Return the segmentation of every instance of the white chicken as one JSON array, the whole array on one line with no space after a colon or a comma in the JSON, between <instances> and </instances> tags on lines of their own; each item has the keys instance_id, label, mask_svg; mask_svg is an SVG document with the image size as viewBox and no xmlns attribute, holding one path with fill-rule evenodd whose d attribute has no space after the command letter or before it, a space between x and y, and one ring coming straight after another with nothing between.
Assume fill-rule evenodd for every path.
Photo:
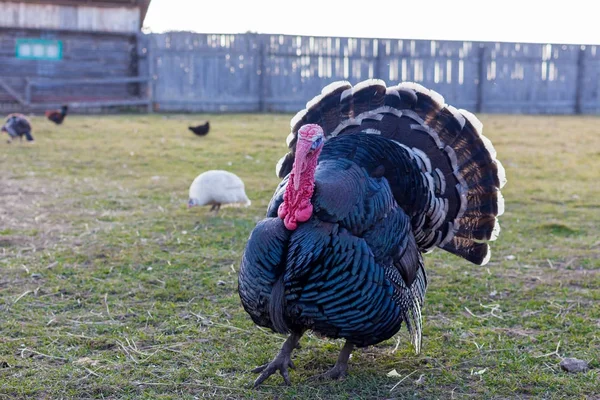
<instances>
[{"instance_id":1,"label":"white chicken","mask_svg":"<svg viewBox=\"0 0 600 400\"><path fill-rule=\"evenodd\" d=\"M245 187L243 181L236 175L230 172L222 170L209 170L196 177L189 188L189 196L188 207L208 205L212 205L211 210L217 213L222 205L229 204L240 204L248 207L251 203L245 192Z\"/></svg>"}]
</instances>

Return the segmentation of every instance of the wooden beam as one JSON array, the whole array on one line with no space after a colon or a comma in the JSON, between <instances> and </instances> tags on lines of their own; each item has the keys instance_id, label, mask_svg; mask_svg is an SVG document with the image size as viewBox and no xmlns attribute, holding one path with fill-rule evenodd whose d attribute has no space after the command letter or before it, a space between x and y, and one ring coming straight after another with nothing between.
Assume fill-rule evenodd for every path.
<instances>
[{"instance_id":1,"label":"wooden beam","mask_svg":"<svg viewBox=\"0 0 600 400\"><path fill-rule=\"evenodd\" d=\"M50 87L78 85L110 84L144 83L146 83L151 79L148 77L126 77L124 78L115 78L93 79L71 79L59 80L55 79L51 80L42 80L30 79L29 82L31 86L40 87Z\"/></svg>"},{"instance_id":2,"label":"wooden beam","mask_svg":"<svg viewBox=\"0 0 600 400\"><path fill-rule=\"evenodd\" d=\"M149 101L148 108L148 112L151 113L154 111L154 103L155 83L154 79L155 71L155 60L153 52L152 47L151 41L146 37L144 39L147 51L145 60L147 64L147 71L149 78L148 84L146 86L147 90L146 95Z\"/></svg>"},{"instance_id":3,"label":"wooden beam","mask_svg":"<svg viewBox=\"0 0 600 400\"><path fill-rule=\"evenodd\" d=\"M52 5L77 6L99 7L106 8L124 7L127 8L141 8L141 1L135 0L0 0L0 3L5 2L19 3L42 4Z\"/></svg>"},{"instance_id":4,"label":"wooden beam","mask_svg":"<svg viewBox=\"0 0 600 400\"><path fill-rule=\"evenodd\" d=\"M145 106L149 103L149 99L139 99L127 100L122 100L98 101L77 101L73 102L69 101L52 103L49 102L45 103L33 103L27 106L31 109L42 109L57 108L65 104L67 104L73 108L100 107L123 106L135 106L133 105Z\"/></svg>"},{"instance_id":5,"label":"wooden beam","mask_svg":"<svg viewBox=\"0 0 600 400\"><path fill-rule=\"evenodd\" d=\"M26 100L24 99L13 89L1 78L0 79L0 87L1 87L12 97L19 103L22 105L27 106L28 104Z\"/></svg>"},{"instance_id":6,"label":"wooden beam","mask_svg":"<svg viewBox=\"0 0 600 400\"><path fill-rule=\"evenodd\" d=\"M585 50L582 46L579 50L577 64L576 86L575 89L575 101L574 110L575 114L582 114L583 112L582 104L584 88L585 66Z\"/></svg>"},{"instance_id":7,"label":"wooden beam","mask_svg":"<svg viewBox=\"0 0 600 400\"><path fill-rule=\"evenodd\" d=\"M259 99L260 98L256 97L248 99L233 99L229 98L225 99L203 100L165 100L160 103L160 105L171 105L184 106L189 105L193 106L206 105L216 105L220 106L241 105L250 105L255 106L258 111L258 105ZM299 103L306 104L306 99L302 100L298 100ZM266 103L272 100L270 99L265 99Z\"/></svg>"},{"instance_id":8,"label":"wooden beam","mask_svg":"<svg viewBox=\"0 0 600 400\"><path fill-rule=\"evenodd\" d=\"M378 39L377 46L377 52L374 63L374 74L373 78L384 79L381 77L385 74L382 73L382 67L383 63L382 63L384 47L382 42ZM387 81L387 78L383 80Z\"/></svg>"},{"instance_id":9,"label":"wooden beam","mask_svg":"<svg viewBox=\"0 0 600 400\"><path fill-rule=\"evenodd\" d=\"M266 71L265 66L265 50L266 44L263 36L257 36L258 44L259 55L258 62L259 79L258 86L259 110L261 112L265 112L266 109L265 106L266 87L265 80Z\"/></svg>"},{"instance_id":10,"label":"wooden beam","mask_svg":"<svg viewBox=\"0 0 600 400\"><path fill-rule=\"evenodd\" d=\"M91 35L121 37L135 37L139 32L120 32L102 31L84 30L66 29L44 28L13 27L8 27L0 26L0 33L5 32L34 32L42 34L45 34L49 32L55 33L59 33L70 34L74 36L81 35Z\"/></svg>"},{"instance_id":11,"label":"wooden beam","mask_svg":"<svg viewBox=\"0 0 600 400\"><path fill-rule=\"evenodd\" d=\"M484 86L487 79L486 72L486 58L487 54L485 46L480 46L478 53L478 62L477 95L476 106L475 110L477 113L481 113L483 109L485 92L484 91Z\"/></svg>"}]
</instances>

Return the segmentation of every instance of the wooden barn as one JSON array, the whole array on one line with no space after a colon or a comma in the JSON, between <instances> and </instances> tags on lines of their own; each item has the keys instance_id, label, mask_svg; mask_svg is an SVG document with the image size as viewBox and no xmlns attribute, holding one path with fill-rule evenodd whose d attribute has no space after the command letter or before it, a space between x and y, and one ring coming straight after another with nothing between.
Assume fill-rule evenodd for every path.
<instances>
[{"instance_id":1,"label":"wooden barn","mask_svg":"<svg viewBox=\"0 0 600 400\"><path fill-rule=\"evenodd\" d=\"M150 107L150 91L146 59L148 55L141 32L141 27L151 0L0 0L0 113L13 112L33 112L67 103L75 110L102 110L112 107Z\"/></svg>"}]
</instances>

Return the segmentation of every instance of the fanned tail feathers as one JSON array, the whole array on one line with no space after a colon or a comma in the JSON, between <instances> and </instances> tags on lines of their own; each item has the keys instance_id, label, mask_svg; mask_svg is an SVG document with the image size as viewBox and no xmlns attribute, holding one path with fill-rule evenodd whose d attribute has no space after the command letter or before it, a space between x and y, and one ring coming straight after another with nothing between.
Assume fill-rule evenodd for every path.
<instances>
[{"instance_id":1,"label":"fanned tail feathers","mask_svg":"<svg viewBox=\"0 0 600 400\"><path fill-rule=\"evenodd\" d=\"M382 135L405 148L421 170L422 182L414 183L428 188L427 194L407 203L400 195L396 196L399 203L411 217L413 232L420 249L425 252L439 247L479 265L489 262L490 252L487 241L495 240L500 229L496 218L504 212L504 201L500 190L506 182L505 172L489 139L482 135L482 124L474 115L465 110L459 110L445 103L441 95L418 84L406 82L390 87L380 80L366 80L354 86L345 81L335 82L325 87L320 95L308 102L306 108L298 113L291 121L291 132L286 142L291 151L279 161L276 171L278 176L284 178L292 169L298 128L311 122L322 126L326 139L336 136L361 132ZM417 324L413 323L413 328L420 331ZM419 311L415 308L415 316Z\"/></svg>"}]
</instances>

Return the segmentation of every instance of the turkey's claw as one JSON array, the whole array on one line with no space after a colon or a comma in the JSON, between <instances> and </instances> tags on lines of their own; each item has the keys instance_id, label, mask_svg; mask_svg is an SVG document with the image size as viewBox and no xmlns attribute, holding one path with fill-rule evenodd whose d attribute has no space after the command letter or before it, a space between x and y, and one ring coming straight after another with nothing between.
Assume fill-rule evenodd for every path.
<instances>
[{"instance_id":1,"label":"turkey's claw","mask_svg":"<svg viewBox=\"0 0 600 400\"><path fill-rule=\"evenodd\" d=\"M260 374L253 384L255 388L263 382L269 377L279 370L286 384L291 385L288 372L288 368L295 369L295 367L291 359L291 355L293 351L298 345L299 340L302 335L301 333L292 333L285 341L278 355L271 362L258 367L252 370L252 372Z\"/></svg>"},{"instance_id":2,"label":"turkey's claw","mask_svg":"<svg viewBox=\"0 0 600 400\"><path fill-rule=\"evenodd\" d=\"M335 366L325 373L313 376L308 379L309 381L334 380L343 380L347 375L347 364L336 364Z\"/></svg>"},{"instance_id":3,"label":"turkey's claw","mask_svg":"<svg viewBox=\"0 0 600 400\"><path fill-rule=\"evenodd\" d=\"M261 373L254 383L255 388L276 372L278 370L279 370L283 378L286 385L291 385L288 372L288 368L295 369L293 362L291 360L289 355L282 354L280 353L274 360L269 363L263 365L256 368L251 371L257 373Z\"/></svg>"},{"instance_id":4,"label":"turkey's claw","mask_svg":"<svg viewBox=\"0 0 600 400\"><path fill-rule=\"evenodd\" d=\"M326 372L322 374L311 377L308 381L316 381L329 379L338 380L344 379L347 375L348 363L349 358L354 346L351 342L346 341L339 355L336 363L333 368Z\"/></svg>"}]
</instances>

